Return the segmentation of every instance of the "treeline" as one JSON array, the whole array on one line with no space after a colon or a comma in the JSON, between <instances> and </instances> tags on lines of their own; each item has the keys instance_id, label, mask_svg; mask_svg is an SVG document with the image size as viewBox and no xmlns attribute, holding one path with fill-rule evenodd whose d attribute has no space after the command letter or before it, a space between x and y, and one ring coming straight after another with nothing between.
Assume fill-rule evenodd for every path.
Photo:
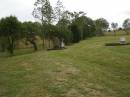
<instances>
[{"instance_id":1,"label":"treeline","mask_svg":"<svg viewBox=\"0 0 130 97\"><path fill-rule=\"evenodd\" d=\"M15 16L11 16L3 18L0 21L0 47L2 52L7 51L12 54L13 54L15 49L16 49L17 43L18 42L23 39L24 39L32 45L34 49L34 51L37 51L38 50L37 41L36 43L37 36L41 38L43 42L42 41L43 48L50 49L61 49L62 47L62 43L64 43L67 45L73 44L90 37L96 36L100 36L104 35L103 31L104 33L109 28L109 24L107 20L103 18L97 19L98 20L93 20L85 15L87 14L81 11L79 12L71 12L67 10L65 10L63 5L61 1L59 0L57 2L55 7L52 7L49 1L50 0L37 0L34 5L35 6L32 14L37 20L37 22L20 22ZM112 27L118 27L113 24L114 26Z\"/></svg>"}]
</instances>

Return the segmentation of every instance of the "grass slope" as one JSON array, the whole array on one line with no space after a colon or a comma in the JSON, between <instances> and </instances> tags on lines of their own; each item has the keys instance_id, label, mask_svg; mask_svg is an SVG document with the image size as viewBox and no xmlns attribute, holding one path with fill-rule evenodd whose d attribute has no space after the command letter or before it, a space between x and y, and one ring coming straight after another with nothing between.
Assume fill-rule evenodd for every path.
<instances>
[{"instance_id":1,"label":"grass slope","mask_svg":"<svg viewBox=\"0 0 130 97\"><path fill-rule=\"evenodd\" d=\"M0 97L130 97L130 46L105 47L104 44L110 42L114 42L119 40L119 36L97 37L86 40L72 46L67 49L59 51L40 51L35 53L5 58L0 58ZM126 36L128 41L130 41L130 36Z\"/></svg>"}]
</instances>

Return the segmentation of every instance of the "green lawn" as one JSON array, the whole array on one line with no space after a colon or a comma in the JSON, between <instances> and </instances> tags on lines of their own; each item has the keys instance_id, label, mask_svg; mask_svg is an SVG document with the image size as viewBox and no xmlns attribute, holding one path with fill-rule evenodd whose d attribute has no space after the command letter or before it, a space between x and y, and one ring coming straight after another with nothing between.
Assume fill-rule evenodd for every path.
<instances>
[{"instance_id":1,"label":"green lawn","mask_svg":"<svg viewBox=\"0 0 130 97\"><path fill-rule=\"evenodd\" d=\"M33 54L31 50L30 53L26 54L17 55L13 57L0 57L0 97L130 97L130 46L126 46L108 47L104 46L105 43L114 42L118 42L120 36L107 36L105 37L97 37L86 40L72 46L68 47L64 50L50 51L39 51L34 53ZM126 36L127 40L130 41L130 36Z\"/></svg>"}]
</instances>

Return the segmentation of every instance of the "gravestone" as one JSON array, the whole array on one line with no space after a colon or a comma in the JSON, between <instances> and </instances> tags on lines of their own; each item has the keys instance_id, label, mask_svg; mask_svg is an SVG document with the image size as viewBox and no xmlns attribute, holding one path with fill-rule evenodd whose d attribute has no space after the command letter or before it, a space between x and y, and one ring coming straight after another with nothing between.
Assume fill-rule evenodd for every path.
<instances>
[{"instance_id":1,"label":"gravestone","mask_svg":"<svg viewBox=\"0 0 130 97\"><path fill-rule=\"evenodd\" d=\"M61 42L61 48L65 48L65 44L63 39Z\"/></svg>"},{"instance_id":2,"label":"gravestone","mask_svg":"<svg viewBox=\"0 0 130 97\"><path fill-rule=\"evenodd\" d=\"M121 37L119 42L121 43L119 44L126 44L126 38L125 37Z\"/></svg>"}]
</instances>

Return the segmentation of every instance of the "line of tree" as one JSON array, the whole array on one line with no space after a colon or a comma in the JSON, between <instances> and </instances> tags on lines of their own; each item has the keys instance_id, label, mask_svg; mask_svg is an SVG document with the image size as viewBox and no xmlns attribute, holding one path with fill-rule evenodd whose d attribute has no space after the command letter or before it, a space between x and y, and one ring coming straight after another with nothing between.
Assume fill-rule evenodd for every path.
<instances>
[{"instance_id":1,"label":"line of tree","mask_svg":"<svg viewBox=\"0 0 130 97\"><path fill-rule=\"evenodd\" d=\"M41 22L43 30L42 29L43 37L43 44L45 47L45 39L49 39L47 40L53 39L57 37L60 41L63 40L64 40L66 44L74 43L79 42L79 41L88 38L86 37L91 37L97 35L103 35L103 31L105 31L109 26L109 24L106 19L102 18L98 19L95 21L85 15L87 14L81 11L79 12L71 12L67 10L65 10L65 8L60 0L57 1L56 5L57 6L53 8L51 5L49 0L37 0L34 5L35 5L34 11L33 12L33 16L36 18ZM54 30L52 28L50 32L50 27L53 26L54 29L58 29L56 30ZM51 32L53 30L53 33ZM97 32L99 33L96 33Z\"/></svg>"},{"instance_id":2,"label":"line of tree","mask_svg":"<svg viewBox=\"0 0 130 97\"><path fill-rule=\"evenodd\" d=\"M0 21L0 47L2 52L7 51L11 54L15 53L14 52L15 47L16 49L17 43L18 41L24 38L33 45L35 52L37 49L37 45L35 41L36 40L36 36L39 35L40 37L41 29L41 24L37 22L25 22L23 23L18 20L17 17L13 16L9 16L9 17L2 18Z\"/></svg>"},{"instance_id":3,"label":"line of tree","mask_svg":"<svg viewBox=\"0 0 130 97\"><path fill-rule=\"evenodd\" d=\"M111 23L111 26L113 34L116 35L116 32L123 30L121 31L126 33L126 35L129 35L130 33L130 18L126 18L128 19L125 19L122 25L122 27L118 27L118 23L114 22ZM108 31L111 32L110 28Z\"/></svg>"},{"instance_id":4,"label":"line of tree","mask_svg":"<svg viewBox=\"0 0 130 97\"><path fill-rule=\"evenodd\" d=\"M89 37L98 36L104 35L103 34L103 32L107 30L109 26L109 24L107 20L103 18L97 19L98 20L93 20L85 15L87 14L81 11L79 12L71 12L65 9L61 1L59 0L57 1L56 6L57 7L52 7L49 0L37 0L34 5L35 7L32 14L37 20L37 22L20 22L15 16L11 16L3 18L0 21L0 45L2 51L6 51L6 49L9 53L13 54L17 44L17 41L19 41L24 38L32 45L35 51L39 50L38 49L36 41L36 36L39 36L43 41L43 47L46 48L46 40L47 42L48 40L47 44L50 46L52 45L49 43L53 42L54 46L54 49L60 49L61 47L61 43L63 40L65 44L68 45L75 43L76 43Z\"/></svg>"}]
</instances>

